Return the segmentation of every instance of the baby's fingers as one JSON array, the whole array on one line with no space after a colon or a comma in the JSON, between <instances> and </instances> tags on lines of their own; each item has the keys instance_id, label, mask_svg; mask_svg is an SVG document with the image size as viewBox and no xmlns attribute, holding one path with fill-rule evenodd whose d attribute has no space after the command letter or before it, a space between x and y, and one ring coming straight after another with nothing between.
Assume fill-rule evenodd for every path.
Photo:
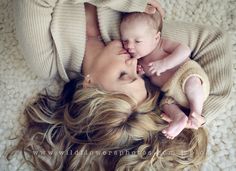
<instances>
[{"instance_id":1,"label":"baby's fingers","mask_svg":"<svg viewBox=\"0 0 236 171\"><path fill-rule=\"evenodd\" d=\"M153 67L149 69L149 71L152 75L153 74L156 72L155 67L154 69Z\"/></svg>"},{"instance_id":2,"label":"baby's fingers","mask_svg":"<svg viewBox=\"0 0 236 171\"><path fill-rule=\"evenodd\" d=\"M155 70L154 69L154 67L152 65L149 69L149 71Z\"/></svg>"},{"instance_id":3,"label":"baby's fingers","mask_svg":"<svg viewBox=\"0 0 236 171\"><path fill-rule=\"evenodd\" d=\"M161 73L157 71L156 70L156 75L159 76L160 76Z\"/></svg>"},{"instance_id":4,"label":"baby's fingers","mask_svg":"<svg viewBox=\"0 0 236 171\"><path fill-rule=\"evenodd\" d=\"M148 64L149 67L153 66L153 63L152 62Z\"/></svg>"},{"instance_id":5,"label":"baby's fingers","mask_svg":"<svg viewBox=\"0 0 236 171\"><path fill-rule=\"evenodd\" d=\"M143 70L142 66L141 65L137 65L137 69L139 70Z\"/></svg>"}]
</instances>

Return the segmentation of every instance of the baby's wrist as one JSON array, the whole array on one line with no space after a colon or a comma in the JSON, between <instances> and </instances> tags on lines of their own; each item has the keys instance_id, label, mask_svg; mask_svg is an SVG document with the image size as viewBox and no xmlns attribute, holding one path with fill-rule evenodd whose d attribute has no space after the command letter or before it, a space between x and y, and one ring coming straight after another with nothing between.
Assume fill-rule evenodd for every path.
<instances>
[{"instance_id":1,"label":"baby's wrist","mask_svg":"<svg viewBox=\"0 0 236 171\"><path fill-rule=\"evenodd\" d=\"M172 67L171 62L172 61L167 58L164 58L162 61L163 66L165 66L166 70L173 68Z\"/></svg>"}]
</instances>

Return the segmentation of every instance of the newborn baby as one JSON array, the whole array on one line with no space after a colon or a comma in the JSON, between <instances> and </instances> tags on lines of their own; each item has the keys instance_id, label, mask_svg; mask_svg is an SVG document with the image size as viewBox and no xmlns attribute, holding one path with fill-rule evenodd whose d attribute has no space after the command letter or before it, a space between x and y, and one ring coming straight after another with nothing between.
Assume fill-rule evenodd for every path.
<instances>
[{"instance_id":1,"label":"newborn baby","mask_svg":"<svg viewBox=\"0 0 236 171\"><path fill-rule=\"evenodd\" d=\"M170 122L169 126L162 131L166 137L172 139L178 135L185 127L188 121L192 128L198 128L197 125L196 115L202 115L203 104L209 94L209 89L210 87L208 78L206 74L199 64L189 58L191 51L189 47L180 43L169 40L161 37L162 19L158 12L153 15L135 12L133 13L125 14L122 19L120 27L120 33L124 48L130 53L133 58L137 58L139 62L138 70L140 74L144 74L149 77L152 83L160 88L165 94L165 96L161 102L161 108L165 114L171 118L172 122ZM190 109L190 113L188 117L180 108L186 108Z\"/></svg>"}]
</instances>

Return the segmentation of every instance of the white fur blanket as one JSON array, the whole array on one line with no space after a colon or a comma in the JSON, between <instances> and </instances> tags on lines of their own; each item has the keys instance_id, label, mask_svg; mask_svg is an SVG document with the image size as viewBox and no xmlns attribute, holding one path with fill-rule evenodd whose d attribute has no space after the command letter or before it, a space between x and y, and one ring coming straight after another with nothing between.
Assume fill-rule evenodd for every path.
<instances>
[{"instance_id":1,"label":"white fur blanket","mask_svg":"<svg viewBox=\"0 0 236 171\"><path fill-rule=\"evenodd\" d=\"M236 0L159 0L166 12L166 20L179 20L216 26L221 28L229 33L232 40L233 50L233 70L234 84L230 100L218 117L213 122L206 125L209 131L209 144L208 148L207 159L201 170L211 171L224 170L236 170L236 98L236 84L236 27ZM16 143L16 140L10 140L20 133L21 126L19 121L20 117L20 111L22 111L25 101L38 92L44 87L55 84L45 80L40 79L30 71L25 62L22 55L19 50L18 43L15 37L15 31L12 10L12 0L0 0L0 171L33 170L26 165L20 166L22 156L18 153L10 162L5 159L4 153L7 148Z\"/></svg>"}]
</instances>

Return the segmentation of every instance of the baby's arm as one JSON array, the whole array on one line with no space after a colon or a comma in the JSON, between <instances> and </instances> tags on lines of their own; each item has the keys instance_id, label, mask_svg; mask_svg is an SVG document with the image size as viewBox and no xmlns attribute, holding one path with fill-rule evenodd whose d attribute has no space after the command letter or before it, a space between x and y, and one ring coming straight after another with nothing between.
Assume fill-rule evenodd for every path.
<instances>
[{"instance_id":1,"label":"baby's arm","mask_svg":"<svg viewBox=\"0 0 236 171\"><path fill-rule=\"evenodd\" d=\"M191 52L190 48L189 47L178 42L176 42L166 39L161 39L161 47L165 52L169 54L169 55L164 58L160 60L158 60L149 64L151 73L154 74L155 72L158 76L159 75L167 70L171 69L179 65L185 61L189 56Z\"/></svg>"},{"instance_id":2,"label":"baby's arm","mask_svg":"<svg viewBox=\"0 0 236 171\"><path fill-rule=\"evenodd\" d=\"M170 69L176 66L177 66L186 60L190 55L191 51L189 47L185 45L178 42L172 41L168 39L162 39L162 46L163 50L169 54L166 58L163 59L164 62L168 69Z\"/></svg>"}]
</instances>

